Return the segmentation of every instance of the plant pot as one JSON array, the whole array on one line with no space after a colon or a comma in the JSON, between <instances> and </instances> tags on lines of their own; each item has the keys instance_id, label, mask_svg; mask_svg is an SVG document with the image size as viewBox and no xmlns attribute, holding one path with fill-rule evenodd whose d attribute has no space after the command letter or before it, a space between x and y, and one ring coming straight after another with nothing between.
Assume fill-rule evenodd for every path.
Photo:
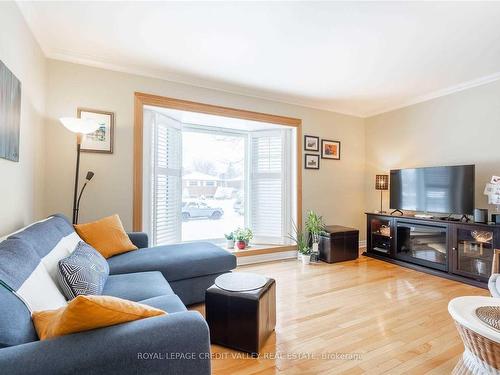
<instances>
[{"instance_id":1,"label":"plant pot","mask_svg":"<svg viewBox=\"0 0 500 375\"><path fill-rule=\"evenodd\" d=\"M234 249L235 241L233 240L226 240L226 245L227 249Z\"/></svg>"},{"instance_id":2,"label":"plant pot","mask_svg":"<svg viewBox=\"0 0 500 375\"><path fill-rule=\"evenodd\" d=\"M241 250L245 249L246 245L245 241L237 241L236 244L239 250Z\"/></svg>"},{"instance_id":3,"label":"plant pot","mask_svg":"<svg viewBox=\"0 0 500 375\"><path fill-rule=\"evenodd\" d=\"M303 264L310 264L310 258L311 260L310 254L301 254L301 259Z\"/></svg>"}]
</instances>

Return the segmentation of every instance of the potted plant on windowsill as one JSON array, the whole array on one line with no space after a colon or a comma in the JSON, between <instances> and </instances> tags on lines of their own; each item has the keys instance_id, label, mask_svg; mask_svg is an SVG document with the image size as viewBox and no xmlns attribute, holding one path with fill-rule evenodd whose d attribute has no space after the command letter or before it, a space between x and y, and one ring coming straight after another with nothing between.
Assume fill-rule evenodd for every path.
<instances>
[{"instance_id":1,"label":"potted plant on windowsill","mask_svg":"<svg viewBox=\"0 0 500 375\"><path fill-rule=\"evenodd\" d=\"M227 249L234 249L235 243L235 241L234 232L230 232L229 234L224 234L224 235L226 239L226 245Z\"/></svg>"},{"instance_id":2,"label":"potted plant on windowsill","mask_svg":"<svg viewBox=\"0 0 500 375\"><path fill-rule=\"evenodd\" d=\"M234 239L236 240L236 244L238 248L238 249L242 250L246 248L249 244L249 242L253 237L253 232L248 228L238 228L234 233Z\"/></svg>"},{"instance_id":3,"label":"potted plant on windowsill","mask_svg":"<svg viewBox=\"0 0 500 375\"><path fill-rule=\"evenodd\" d=\"M297 246L297 250L303 264L309 264L311 257L311 250L309 246L309 242L307 232L298 229L294 222L293 224L292 222L294 233L288 236Z\"/></svg>"}]
</instances>

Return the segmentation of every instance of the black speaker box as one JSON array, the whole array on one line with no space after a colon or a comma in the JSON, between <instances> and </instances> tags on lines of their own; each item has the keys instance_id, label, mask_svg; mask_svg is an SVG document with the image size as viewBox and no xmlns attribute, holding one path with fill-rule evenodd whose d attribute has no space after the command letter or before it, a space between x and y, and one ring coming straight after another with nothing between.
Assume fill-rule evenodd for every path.
<instances>
[{"instance_id":1,"label":"black speaker box","mask_svg":"<svg viewBox=\"0 0 500 375\"><path fill-rule=\"evenodd\" d=\"M496 224L500 224L500 214L492 214L491 217L491 221Z\"/></svg>"},{"instance_id":2,"label":"black speaker box","mask_svg":"<svg viewBox=\"0 0 500 375\"><path fill-rule=\"evenodd\" d=\"M487 223L488 219L488 210L486 209L480 209L476 208L474 211L474 222L479 223Z\"/></svg>"}]
</instances>

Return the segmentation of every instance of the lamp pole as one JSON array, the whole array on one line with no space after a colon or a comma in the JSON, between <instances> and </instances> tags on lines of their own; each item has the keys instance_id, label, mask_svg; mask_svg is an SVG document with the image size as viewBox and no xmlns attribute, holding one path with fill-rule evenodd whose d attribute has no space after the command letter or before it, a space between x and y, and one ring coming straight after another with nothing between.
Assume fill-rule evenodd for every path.
<instances>
[{"instance_id":1,"label":"lamp pole","mask_svg":"<svg viewBox=\"0 0 500 375\"><path fill-rule=\"evenodd\" d=\"M93 132L97 130L100 126L97 120L89 119L85 119L69 117L63 117L59 119L63 126L69 130L77 135L77 151L76 166L74 186L73 209L73 214L72 223L77 225L78 217L78 211L79 199L77 198L78 194L78 185L79 173L80 161L81 145L84 139L85 135Z\"/></svg>"},{"instance_id":2,"label":"lamp pole","mask_svg":"<svg viewBox=\"0 0 500 375\"><path fill-rule=\"evenodd\" d=\"M84 134L80 133L77 133L77 153L76 166L75 179L74 188L73 209L73 217L72 222L73 224L77 224L78 211L77 206L78 184L79 175L80 157L81 144L83 140Z\"/></svg>"},{"instance_id":3,"label":"lamp pole","mask_svg":"<svg viewBox=\"0 0 500 375\"><path fill-rule=\"evenodd\" d=\"M383 190L380 190L380 213L384 213L383 208Z\"/></svg>"}]
</instances>

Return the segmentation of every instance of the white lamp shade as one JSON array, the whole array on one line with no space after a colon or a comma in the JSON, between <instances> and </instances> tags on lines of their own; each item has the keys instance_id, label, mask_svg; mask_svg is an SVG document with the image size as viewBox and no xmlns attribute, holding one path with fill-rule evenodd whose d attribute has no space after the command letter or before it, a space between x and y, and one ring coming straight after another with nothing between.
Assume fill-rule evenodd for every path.
<instances>
[{"instance_id":1,"label":"white lamp shade","mask_svg":"<svg viewBox=\"0 0 500 375\"><path fill-rule=\"evenodd\" d=\"M65 118L60 118L60 122L69 130L75 133L89 134L95 132L99 128L99 124L97 120L89 119L84 119L69 117L63 117Z\"/></svg>"}]
</instances>

